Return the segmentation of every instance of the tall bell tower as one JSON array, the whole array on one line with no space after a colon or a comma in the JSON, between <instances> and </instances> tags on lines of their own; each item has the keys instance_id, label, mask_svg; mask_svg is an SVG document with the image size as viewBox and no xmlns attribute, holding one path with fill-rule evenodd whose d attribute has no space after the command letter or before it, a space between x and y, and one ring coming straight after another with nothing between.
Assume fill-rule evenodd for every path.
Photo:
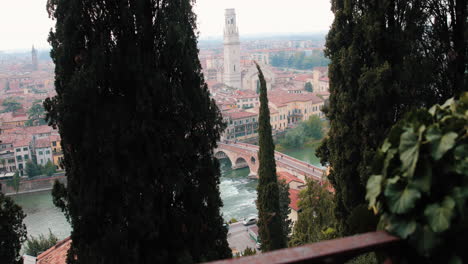
<instances>
[{"instance_id":1,"label":"tall bell tower","mask_svg":"<svg viewBox=\"0 0 468 264\"><path fill-rule=\"evenodd\" d=\"M240 56L240 47L239 34L237 26L236 19L235 9L226 9L225 12L224 42L224 84L234 88L241 89L241 79Z\"/></svg>"}]
</instances>

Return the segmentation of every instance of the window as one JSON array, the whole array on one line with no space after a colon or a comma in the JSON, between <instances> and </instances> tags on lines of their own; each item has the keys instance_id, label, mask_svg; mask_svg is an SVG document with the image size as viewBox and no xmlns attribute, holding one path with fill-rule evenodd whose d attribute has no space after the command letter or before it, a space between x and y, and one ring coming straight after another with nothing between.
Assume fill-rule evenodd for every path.
<instances>
[{"instance_id":1,"label":"window","mask_svg":"<svg viewBox=\"0 0 468 264\"><path fill-rule=\"evenodd\" d=\"M43 155L43 152L41 151L37 152L40 154L38 155Z\"/></svg>"},{"instance_id":2,"label":"window","mask_svg":"<svg viewBox=\"0 0 468 264\"><path fill-rule=\"evenodd\" d=\"M18 156L16 157L17 161L22 161L22 156Z\"/></svg>"},{"instance_id":3,"label":"window","mask_svg":"<svg viewBox=\"0 0 468 264\"><path fill-rule=\"evenodd\" d=\"M16 151L19 152L22 150L19 148L17 148Z\"/></svg>"},{"instance_id":4,"label":"window","mask_svg":"<svg viewBox=\"0 0 468 264\"><path fill-rule=\"evenodd\" d=\"M24 160L28 160L29 158L29 156L28 155L24 155Z\"/></svg>"},{"instance_id":5,"label":"window","mask_svg":"<svg viewBox=\"0 0 468 264\"><path fill-rule=\"evenodd\" d=\"M55 141L51 143L53 144L51 145L56 146L56 142Z\"/></svg>"},{"instance_id":6,"label":"window","mask_svg":"<svg viewBox=\"0 0 468 264\"><path fill-rule=\"evenodd\" d=\"M50 151L48 150L46 150L46 154L50 154Z\"/></svg>"},{"instance_id":7,"label":"window","mask_svg":"<svg viewBox=\"0 0 468 264\"><path fill-rule=\"evenodd\" d=\"M43 162L43 159L40 159L40 164L44 163Z\"/></svg>"},{"instance_id":8,"label":"window","mask_svg":"<svg viewBox=\"0 0 468 264\"><path fill-rule=\"evenodd\" d=\"M28 149L29 148L25 147L24 146L23 151L27 151Z\"/></svg>"}]
</instances>

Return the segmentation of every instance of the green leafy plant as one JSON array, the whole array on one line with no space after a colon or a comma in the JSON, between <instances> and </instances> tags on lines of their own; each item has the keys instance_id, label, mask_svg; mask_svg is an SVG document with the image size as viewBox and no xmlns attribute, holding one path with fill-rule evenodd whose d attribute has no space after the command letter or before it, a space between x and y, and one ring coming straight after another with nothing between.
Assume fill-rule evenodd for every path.
<instances>
[{"instance_id":1,"label":"green leafy plant","mask_svg":"<svg viewBox=\"0 0 468 264\"><path fill-rule=\"evenodd\" d=\"M25 253L28 255L33 256L37 256L48 249L57 244L58 240L58 239L49 229L49 233L48 237L46 237L42 234L41 233L38 237L30 236L27 240L25 246Z\"/></svg>"},{"instance_id":2,"label":"green leafy plant","mask_svg":"<svg viewBox=\"0 0 468 264\"><path fill-rule=\"evenodd\" d=\"M405 239L416 251L421 258L431 259L434 263L450 261L457 263L468 260L468 254L466 250L468 229L468 203L468 93L464 93L458 101L450 98L444 105L435 105L429 109L413 111L393 127L389 135L385 140L377 155L374 170L378 174L371 176L367 183L367 198L370 208L380 215L380 227Z\"/></svg>"}]
</instances>

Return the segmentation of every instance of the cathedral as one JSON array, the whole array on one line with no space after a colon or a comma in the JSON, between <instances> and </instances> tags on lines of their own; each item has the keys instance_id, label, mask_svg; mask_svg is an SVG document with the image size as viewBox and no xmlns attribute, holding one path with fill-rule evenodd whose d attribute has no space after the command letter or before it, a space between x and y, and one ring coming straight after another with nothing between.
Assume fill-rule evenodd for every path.
<instances>
[{"instance_id":1,"label":"cathedral","mask_svg":"<svg viewBox=\"0 0 468 264\"><path fill-rule=\"evenodd\" d=\"M248 90L257 91L259 83L258 76L258 72L255 64L251 63L247 65L242 65L248 67L241 67L241 56L239 35L239 31L237 25L235 9L226 9L225 12L224 41L223 40L224 48L223 79L223 83L228 87L243 90ZM261 62L259 64L265 77L267 84L267 89L270 90L275 81L275 77L274 74L268 66Z\"/></svg>"}]
</instances>

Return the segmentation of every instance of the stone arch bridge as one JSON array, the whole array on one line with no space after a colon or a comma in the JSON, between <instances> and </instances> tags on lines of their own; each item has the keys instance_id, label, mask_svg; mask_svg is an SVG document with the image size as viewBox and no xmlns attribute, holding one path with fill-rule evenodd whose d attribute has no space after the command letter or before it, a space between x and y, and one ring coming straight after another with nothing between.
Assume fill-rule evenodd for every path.
<instances>
[{"instance_id":1,"label":"stone arch bridge","mask_svg":"<svg viewBox=\"0 0 468 264\"><path fill-rule=\"evenodd\" d=\"M255 145L243 143L223 143L219 142L217 147L214 151L215 157L219 159L228 158L231 162L233 169L248 167L250 171L249 177L257 177L258 167L259 169L258 154L259 147ZM299 160L282 153L275 151L275 156L277 171L286 171L294 175L303 180L307 178L313 179L321 182L324 174L324 169Z\"/></svg>"}]
</instances>

